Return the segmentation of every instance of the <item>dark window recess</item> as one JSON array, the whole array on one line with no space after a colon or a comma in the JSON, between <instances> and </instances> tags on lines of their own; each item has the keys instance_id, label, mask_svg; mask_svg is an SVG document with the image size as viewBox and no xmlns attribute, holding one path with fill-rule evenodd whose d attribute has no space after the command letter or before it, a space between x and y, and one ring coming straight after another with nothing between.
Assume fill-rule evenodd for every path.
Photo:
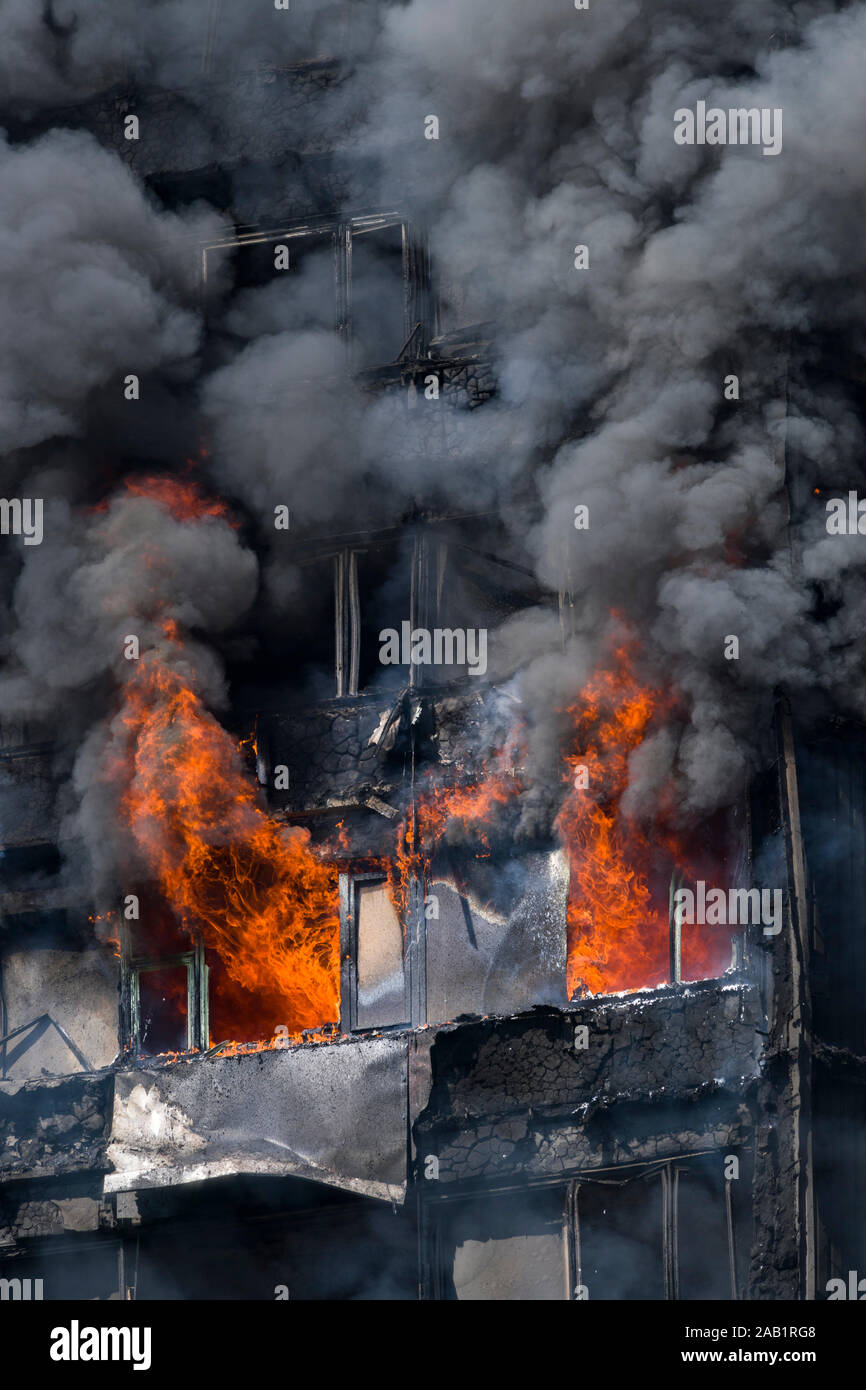
<instances>
[{"instance_id":1,"label":"dark window recess","mask_svg":"<svg viewBox=\"0 0 866 1390\"><path fill-rule=\"evenodd\" d=\"M135 971L138 997L139 1035L141 1050L150 1055L187 1050L189 1044L189 987L187 966L180 965L162 968L140 968Z\"/></svg>"},{"instance_id":2,"label":"dark window recess","mask_svg":"<svg viewBox=\"0 0 866 1390\"><path fill-rule=\"evenodd\" d=\"M801 740L801 800L807 859L812 881L812 991L815 1027L824 1041L858 1055L866 1054L866 1010L862 1007L866 985L866 932L862 929L866 908L866 885L862 868L866 854L866 732L846 727L839 732L825 732L821 737Z\"/></svg>"},{"instance_id":3,"label":"dark window recess","mask_svg":"<svg viewBox=\"0 0 866 1390\"><path fill-rule=\"evenodd\" d=\"M680 1300L694 1301L713 1299L729 1299L732 1295L732 1251L729 1244L729 1201L734 1195L727 1192L722 1164L717 1160L711 1165L692 1164L675 1170L676 1192L678 1265L677 1293Z\"/></svg>"},{"instance_id":4,"label":"dark window recess","mask_svg":"<svg viewBox=\"0 0 866 1390\"><path fill-rule=\"evenodd\" d=\"M489 555L420 528L399 541L384 537L323 551L301 562L298 600L292 622L291 642L300 662L308 657L305 674L312 693L350 699L360 693L389 694L413 682L417 687L464 683L469 672L482 675L488 636L507 616L545 600L531 571L515 562ZM400 658L411 655L411 640L404 654L402 638L404 622L410 629L448 629L438 665L430 661L412 666ZM383 631L396 632L396 662L382 663ZM328 670L333 684L325 691Z\"/></svg>"},{"instance_id":5,"label":"dark window recess","mask_svg":"<svg viewBox=\"0 0 866 1390\"><path fill-rule=\"evenodd\" d=\"M24 947L30 950L43 948L62 949L81 945L83 928L80 920L64 909L54 909L49 911L4 914L2 921L2 933L4 945L17 948Z\"/></svg>"},{"instance_id":6,"label":"dark window recess","mask_svg":"<svg viewBox=\"0 0 866 1390\"><path fill-rule=\"evenodd\" d=\"M400 634L402 622L410 617L410 560L406 547L393 541L357 547L343 547L302 563L303 591L292 626L292 640L305 661L304 671L309 689L322 698L351 698L362 692L391 691L408 683L409 666L381 663L381 632L390 627Z\"/></svg>"},{"instance_id":7,"label":"dark window recess","mask_svg":"<svg viewBox=\"0 0 866 1390\"><path fill-rule=\"evenodd\" d=\"M438 665L416 666L413 675L415 685L434 687L465 681L472 666L476 675L482 675L482 640L489 650L491 636L505 618L530 606L552 601L544 596L532 572L520 563L487 550L482 539L477 547L453 535L439 534L432 530L418 534L413 573L413 609L416 625L431 629L438 628L463 634L470 630L475 634L470 648L468 636L463 661ZM459 642L452 654L461 655ZM492 539L490 545L495 548L498 539ZM486 632L484 640L478 634Z\"/></svg>"},{"instance_id":8,"label":"dark window recess","mask_svg":"<svg viewBox=\"0 0 866 1390\"><path fill-rule=\"evenodd\" d=\"M437 546L434 558L437 599L437 621L447 627L495 627L507 617L539 600L539 588L531 574L460 545L441 543Z\"/></svg>"},{"instance_id":9,"label":"dark window recess","mask_svg":"<svg viewBox=\"0 0 866 1390\"><path fill-rule=\"evenodd\" d=\"M20 885L24 885L36 878L56 876L60 870L62 862L60 852L55 844L47 843L23 846L7 846L0 848L0 886L7 891L13 890Z\"/></svg>"},{"instance_id":10,"label":"dark window recess","mask_svg":"<svg viewBox=\"0 0 866 1390\"><path fill-rule=\"evenodd\" d=\"M410 619L410 557L405 546L394 543L370 548L357 556L360 624L358 686L359 691L397 690L409 682L409 666L400 664L384 665L380 658L382 644L380 632L393 628L400 635L402 621Z\"/></svg>"},{"instance_id":11,"label":"dark window recess","mask_svg":"<svg viewBox=\"0 0 866 1390\"><path fill-rule=\"evenodd\" d=\"M30 1297L34 1301L37 1291L33 1281L42 1279L42 1301L96 1300L123 1297L124 1260L122 1247L118 1241L94 1241L67 1248L52 1249L50 1245L42 1247L37 1253L19 1256L12 1260L0 1261L0 1279L30 1281ZM9 1295L14 1298L16 1290Z\"/></svg>"},{"instance_id":12,"label":"dark window recess","mask_svg":"<svg viewBox=\"0 0 866 1390\"><path fill-rule=\"evenodd\" d=\"M290 674L301 675L312 699L331 699L335 693L335 557L330 555L303 563L300 569L300 584L297 598L292 602L289 623L288 645L295 657L294 663L288 667Z\"/></svg>"},{"instance_id":13,"label":"dark window recess","mask_svg":"<svg viewBox=\"0 0 866 1390\"><path fill-rule=\"evenodd\" d=\"M208 1004L209 998L209 972L202 943L182 929L172 913L153 893L139 892L139 920L122 923L122 992L125 1044L134 1054L150 1056L195 1049L204 1050L209 1046Z\"/></svg>"},{"instance_id":14,"label":"dark window recess","mask_svg":"<svg viewBox=\"0 0 866 1390\"><path fill-rule=\"evenodd\" d=\"M138 893L140 919L124 922L131 959L151 959L187 953L193 948L190 936L183 931L173 913L154 895L145 890Z\"/></svg>"},{"instance_id":15,"label":"dark window recess","mask_svg":"<svg viewBox=\"0 0 866 1390\"><path fill-rule=\"evenodd\" d=\"M333 332L335 325L334 247L332 233L317 236L280 239L235 248L232 254L233 291L222 319L223 328L236 336L248 339L264 334L318 330Z\"/></svg>"},{"instance_id":16,"label":"dark window recess","mask_svg":"<svg viewBox=\"0 0 866 1390\"><path fill-rule=\"evenodd\" d=\"M494 1197L431 1199L439 1214L424 1229L431 1235L429 1285L433 1297L484 1300L555 1298L598 1301L735 1299L746 1275L747 1241L736 1242L737 1225L747 1215L735 1190L750 1187L750 1159L741 1153L740 1181L724 1178L725 1155L718 1153L669 1162L659 1167L616 1170L534 1192L516 1188Z\"/></svg>"},{"instance_id":17,"label":"dark window recess","mask_svg":"<svg viewBox=\"0 0 866 1390\"><path fill-rule=\"evenodd\" d=\"M298 1192L293 1178L283 1178L269 1199L268 1209L255 1209L252 1204L255 1193L264 1191L266 1180L247 1177L197 1185L204 1190L194 1194L186 1188L181 1213L168 1220L143 1221L139 1238L137 1295L139 1299L274 1300L276 1286L286 1286L290 1302L328 1300L388 1300L417 1298L417 1239L411 1203L393 1212L389 1204L348 1194L317 1191L317 1184L306 1183L307 1192ZM140 1208L146 1209L150 1198L139 1193ZM162 1188L155 1201L172 1200Z\"/></svg>"},{"instance_id":18,"label":"dark window recess","mask_svg":"<svg viewBox=\"0 0 866 1390\"><path fill-rule=\"evenodd\" d=\"M666 1297L663 1260L663 1201L661 1173L657 1172L648 1177L621 1184L586 1183L580 1185L577 1202L580 1239L580 1281L588 1290L590 1300L607 1299L626 1300L660 1300Z\"/></svg>"}]
</instances>

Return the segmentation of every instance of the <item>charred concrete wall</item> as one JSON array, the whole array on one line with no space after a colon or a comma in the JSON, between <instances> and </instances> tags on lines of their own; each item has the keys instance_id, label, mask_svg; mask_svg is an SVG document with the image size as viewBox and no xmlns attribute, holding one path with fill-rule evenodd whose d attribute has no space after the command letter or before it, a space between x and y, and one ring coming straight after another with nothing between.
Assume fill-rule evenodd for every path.
<instances>
[{"instance_id":1,"label":"charred concrete wall","mask_svg":"<svg viewBox=\"0 0 866 1390\"><path fill-rule=\"evenodd\" d=\"M270 793L275 807L297 813L322 807L398 786L407 777L410 751L419 762L458 767L462 778L483 774L482 758L490 739L495 692L434 696L414 691L410 700L404 691L391 696L370 694L332 705L308 706L265 717L260 721L259 740L269 783L273 786L272 767L283 763L290 769L289 788Z\"/></svg>"},{"instance_id":2,"label":"charred concrete wall","mask_svg":"<svg viewBox=\"0 0 866 1390\"><path fill-rule=\"evenodd\" d=\"M274 793L275 803L293 811L323 807L331 799L345 799L373 789L392 780L384 775L376 746L370 741L380 719L382 702L365 699L332 708L308 709L270 719L264 729L271 765L284 764L290 768L290 784L285 794Z\"/></svg>"},{"instance_id":3,"label":"charred concrete wall","mask_svg":"<svg viewBox=\"0 0 866 1390\"><path fill-rule=\"evenodd\" d=\"M2 954L2 977L6 1016L6 1034L26 1024L34 1023L0 1049L6 1077L17 1080L40 1078L46 1074L63 1075L83 1069L82 1056L93 1070L108 1066L118 1054L118 963L110 950L96 946L86 949L56 949L43 943L29 945L19 932L14 947ZM53 1024L57 1022L78 1049L78 1056Z\"/></svg>"},{"instance_id":4,"label":"charred concrete wall","mask_svg":"<svg viewBox=\"0 0 866 1390\"><path fill-rule=\"evenodd\" d=\"M431 1052L433 1086L429 1104L416 1121L415 1134L421 1170L428 1154L437 1158L440 1183L573 1174L583 1168L660 1158L709 1146L738 1147L749 1140L753 1119L746 1101L759 1074L761 1007L756 990L748 985L706 985L627 999L599 999L575 1011L537 1010L523 1017L484 1021L439 1031Z\"/></svg>"},{"instance_id":5,"label":"charred concrete wall","mask_svg":"<svg viewBox=\"0 0 866 1390\"><path fill-rule=\"evenodd\" d=\"M113 1074L104 1073L97 1075L84 1074L51 1080L0 1083L0 1181L6 1183L12 1180L104 1171L107 1167L106 1154L114 1088Z\"/></svg>"},{"instance_id":6,"label":"charred concrete wall","mask_svg":"<svg viewBox=\"0 0 866 1390\"><path fill-rule=\"evenodd\" d=\"M109 1202L102 1196L100 1176L96 1175L74 1180L45 1180L39 1183L20 1183L0 1190L0 1258L27 1250L27 1242L96 1232L114 1224L114 1216Z\"/></svg>"}]
</instances>

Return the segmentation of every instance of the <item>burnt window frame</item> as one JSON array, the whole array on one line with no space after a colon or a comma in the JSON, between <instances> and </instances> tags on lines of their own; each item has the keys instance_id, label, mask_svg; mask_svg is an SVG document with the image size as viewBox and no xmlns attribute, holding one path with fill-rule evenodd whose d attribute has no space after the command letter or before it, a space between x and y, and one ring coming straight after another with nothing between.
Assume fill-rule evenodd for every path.
<instances>
[{"instance_id":1,"label":"burnt window frame","mask_svg":"<svg viewBox=\"0 0 866 1390\"><path fill-rule=\"evenodd\" d=\"M335 684L335 699L352 699L359 695L358 687L360 664L361 630L361 605L358 578L358 555L366 553L368 546L344 546L320 551L300 562L301 567L327 561L331 561L334 607L334 627L333 668Z\"/></svg>"},{"instance_id":2,"label":"burnt window frame","mask_svg":"<svg viewBox=\"0 0 866 1390\"><path fill-rule=\"evenodd\" d=\"M186 1052L205 1052L209 1046L209 971L203 943L197 936L187 950L161 955L133 955L131 932L127 923L122 923L121 931L121 1049L137 1058L147 1059L160 1054L145 1052L142 1045L140 1002L140 975L166 969L185 967L187 974L187 1033Z\"/></svg>"},{"instance_id":3,"label":"burnt window frame","mask_svg":"<svg viewBox=\"0 0 866 1390\"><path fill-rule=\"evenodd\" d=\"M405 528L384 528L378 531L363 532L307 543L297 562L301 570L328 560L332 562L334 606L334 636L333 665L336 700L353 700L367 696L369 686L360 687L361 645L365 607L369 600L361 594L358 560L405 538ZM531 569L469 544L466 538L436 522L416 523L411 551L407 556L405 616L412 628L439 628L442 618L442 589L446 570L452 563L452 558L462 551L535 583ZM417 691L460 690L486 684L486 676L478 681L461 668L443 674L439 669L411 659L406 669L405 686ZM539 604L546 593L539 585L526 602ZM450 519L461 523L488 517L486 512Z\"/></svg>"},{"instance_id":4,"label":"burnt window frame","mask_svg":"<svg viewBox=\"0 0 866 1390\"><path fill-rule=\"evenodd\" d=\"M335 541L315 548L297 561L301 569L314 566L324 561L331 561L334 608L334 638L332 657L335 692L332 698L336 700L355 700L368 695L368 686L360 688L361 650L364 615L369 598L362 599L358 569L358 560L395 544L397 534L389 531L340 544ZM407 606L411 611L414 560L407 557Z\"/></svg>"},{"instance_id":5,"label":"burnt window frame","mask_svg":"<svg viewBox=\"0 0 866 1390\"><path fill-rule=\"evenodd\" d=\"M357 889L358 884L387 883L387 874L379 870L347 870L339 873L340 950L341 964L340 1027L342 1032L366 1035L373 1033L405 1030L413 1026L410 945L406 923L394 907L401 930L403 982L404 1021L387 1024L358 1024L358 973L359 955L358 942L359 922L358 918L359 900Z\"/></svg>"},{"instance_id":6,"label":"burnt window frame","mask_svg":"<svg viewBox=\"0 0 866 1390\"><path fill-rule=\"evenodd\" d=\"M505 1181L486 1187L475 1185L444 1194L438 1183L422 1183L419 1189L421 1204L419 1236L421 1255L421 1300L455 1301L453 1282L453 1258L457 1248L455 1212L463 1205L480 1202L506 1202L553 1190L559 1193L561 1202L561 1234L566 1249L562 1301L593 1301L593 1286L584 1284L581 1248L580 1188L590 1186L618 1189L637 1182L661 1181L661 1228L658 1255L664 1287L663 1301L694 1301L682 1297L680 1285L679 1176L690 1168L698 1172L710 1162L718 1163L724 1182L723 1202L728 1246L730 1301L739 1301L747 1280L749 1208L747 1195L736 1204L737 1189L751 1187L747 1178L733 1179L724 1176L725 1161L731 1154L752 1165L751 1147L734 1144L729 1148L703 1149L659 1160L588 1170L568 1177L537 1180L521 1184Z\"/></svg>"}]
</instances>

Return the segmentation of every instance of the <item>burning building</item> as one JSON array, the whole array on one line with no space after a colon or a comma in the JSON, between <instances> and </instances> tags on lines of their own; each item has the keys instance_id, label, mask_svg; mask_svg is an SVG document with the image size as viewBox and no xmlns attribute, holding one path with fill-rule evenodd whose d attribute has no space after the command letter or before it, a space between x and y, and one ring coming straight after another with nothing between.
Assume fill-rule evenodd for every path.
<instances>
[{"instance_id":1,"label":"burning building","mask_svg":"<svg viewBox=\"0 0 866 1390\"><path fill-rule=\"evenodd\" d=\"M743 5L737 26L669 0L651 17L624 3L584 14L544 0L530 24L517 3L303 3L252 15L221 4L92 5L78 17L58 2L3 17L1 287L14 328L0 354L4 608L0 712L0 1279L52 1299L817 1299L865 1263L864 818L862 451L864 421L859 228L862 11L820 3L795 31L786 4ZM785 109L779 157L675 142L674 111L700 93L727 108ZM829 164L798 114L822 108L836 156ZM853 506L854 530L826 525L838 498Z\"/></svg>"}]
</instances>

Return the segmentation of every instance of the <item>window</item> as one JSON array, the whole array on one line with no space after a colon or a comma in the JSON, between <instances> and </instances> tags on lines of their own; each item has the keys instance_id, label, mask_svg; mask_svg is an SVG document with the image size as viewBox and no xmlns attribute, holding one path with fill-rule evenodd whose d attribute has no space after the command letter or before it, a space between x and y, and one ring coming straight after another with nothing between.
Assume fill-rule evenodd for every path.
<instances>
[{"instance_id":1,"label":"window","mask_svg":"<svg viewBox=\"0 0 866 1390\"><path fill-rule=\"evenodd\" d=\"M568 1298L569 1261L562 1187L539 1189L515 1189L502 1196L483 1195L444 1204L441 1248L445 1255L445 1266L438 1271L440 1281L432 1286L433 1298L462 1301L556 1301Z\"/></svg>"},{"instance_id":2,"label":"window","mask_svg":"<svg viewBox=\"0 0 866 1390\"><path fill-rule=\"evenodd\" d=\"M748 1191L748 1173L742 1172L740 1183L725 1179L725 1154L690 1155L657 1164L594 1172L565 1184L511 1189L500 1193L432 1197L433 1219L425 1221L424 1238L429 1252L429 1294L435 1298L466 1300L671 1300L736 1299L745 1275L734 1233L739 1213L738 1186Z\"/></svg>"},{"instance_id":3,"label":"window","mask_svg":"<svg viewBox=\"0 0 866 1390\"><path fill-rule=\"evenodd\" d=\"M298 561L304 578L304 602L297 605L293 634L300 664L311 659L318 670L333 665L336 698L352 698L364 692L383 694L408 686L431 689L465 684L470 669L482 676L486 668L487 637L508 615L539 602L542 595L529 569L513 561L476 550L433 523L419 523L407 532L386 531L336 538L329 542L310 543ZM429 663L412 659L412 644L403 636L405 623L408 631L444 629L449 635L441 656ZM382 663L380 632L388 629L398 634L397 662Z\"/></svg>"},{"instance_id":4,"label":"window","mask_svg":"<svg viewBox=\"0 0 866 1390\"><path fill-rule=\"evenodd\" d=\"M308 580L309 603L302 604L297 627L298 650L322 666L327 661L332 668L334 685L329 690L337 698L352 698L363 692L388 692L408 684L409 665L382 665L379 632L390 627L399 632L401 622L408 617L410 605L410 560L403 543L389 538L372 538L367 542L320 551L301 563ZM313 635L313 647L300 645L304 634Z\"/></svg>"},{"instance_id":5,"label":"window","mask_svg":"<svg viewBox=\"0 0 866 1390\"><path fill-rule=\"evenodd\" d=\"M209 1045L208 997L209 993L209 969L202 944L183 934L165 909L155 911L152 907L142 913L149 925L145 928L142 921L125 923L122 933L124 1044L136 1055L154 1056L162 1054L206 1049Z\"/></svg>"},{"instance_id":6,"label":"window","mask_svg":"<svg viewBox=\"0 0 866 1390\"><path fill-rule=\"evenodd\" d=\"M342 1031L362 1031L408 1024L407 980L403 929L386 880L381 874L361 874L340 875L342 986Z\"/></svg>"},{"instance_id":7,"label":"window","mask_svg":"<svg viewBox=\"0 0 866 1390\"><path fill-rule=\"evenodd\" d=\"M460 1301L542 1301L561 1300L566 1297L568 1273L567 1250L564 1238L561 1195L555 1190L516 1196L510 1201L495 1200L469 1210L458 1224L452 1274L455 1298Z\"/></svg>"}]
</instances>

